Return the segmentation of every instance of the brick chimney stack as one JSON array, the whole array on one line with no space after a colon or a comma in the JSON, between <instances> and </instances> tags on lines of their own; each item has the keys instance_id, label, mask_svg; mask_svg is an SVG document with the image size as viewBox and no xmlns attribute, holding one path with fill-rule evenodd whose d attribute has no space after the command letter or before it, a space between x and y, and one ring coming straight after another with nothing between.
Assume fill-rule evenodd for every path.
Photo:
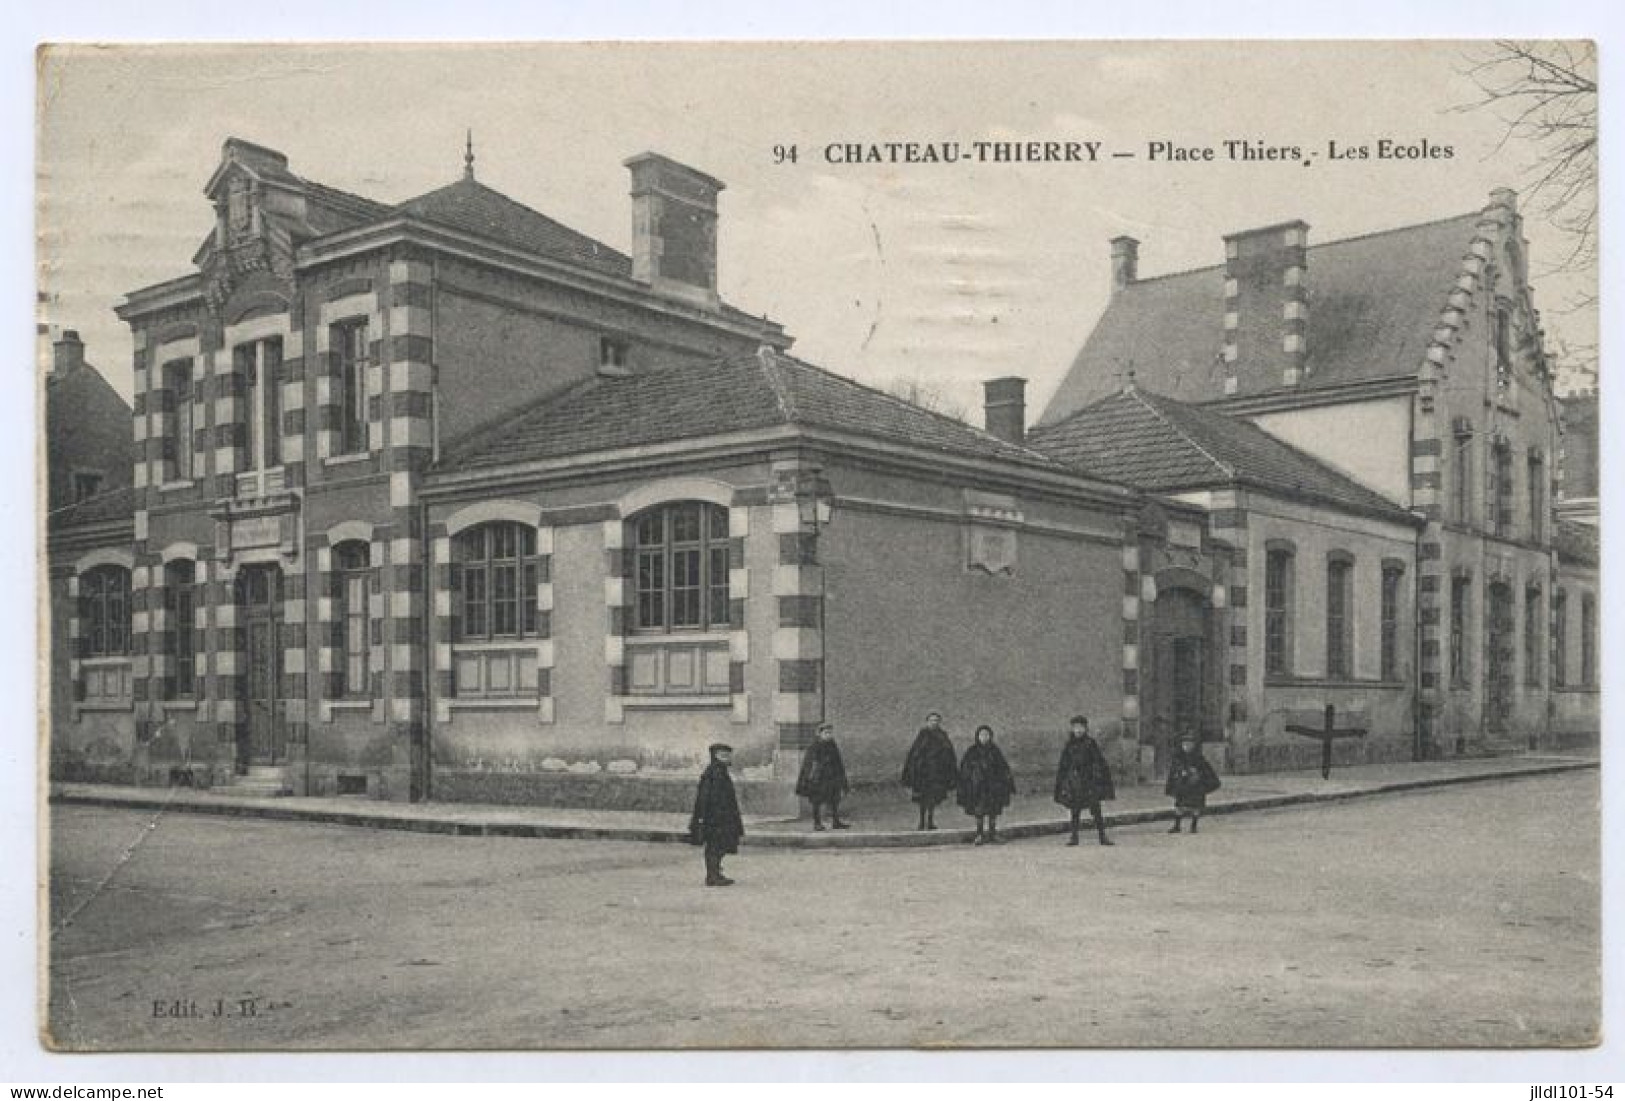
<instances>
[{"instance_id":1,"label":"brick chimney stack","mask_svg":"<svg viewBox=\"0 0 1625 1101\"><path fill-rule=\"evenodd\" d=\"M1235 392L1238 373L1265 385L1299 386L1307 370L1308 299L1306 281L1307 223L1298 220L1226 235L1224 342L1221 354L1227 372L1226 393Z\"/></svg>"},{"instance_id":2,"label":"brick chimney stack","mask_svg":"<svg viewBox=\"0 0 1625 1101\"><path fill-rule=\"evenodd\" d=\"M1137 281L1137 268L1139 241L1131 236L1119 236L1111 240L1112 289L1114 294L1128 285Z\"/></svg>"},{"instance_id":3,"label":"brick chimney stack","mask_svg":"<svg viewBox=\"0 0 1625 1101\"><path fill-rule=\"evenodd\" d=\"M1019 377L1005 377L984 381L984 425L989 433L1010 443L1023 444L1025 437L1025 422L1026 418L1025 393L1026 379Z\"/></svg>"},{"instance_id":4,"label":"brick chimney stack","mask_svg":"<svg viewBox=\"0 0 1625 1101\"><path fill-rule=\"evenodd\" d=\"M633 221L633 278L661 292L705 306L717 307L717 245L718 195L725 185L715 178L656 153L645 152L623 162L630 171Z\"/></svg>"},{"instance_id":5,"label":"brick chimney stack","mask_svg":"<svg viewBox=\"0 0 1625 1101\"><path fill-rule=\"evenodd\" d=\"M60 338L53 343L53 373L59 376L65 376L75 371L84 365L84 347L77 330L64 330Z\"/></svg>"}]
</instances>

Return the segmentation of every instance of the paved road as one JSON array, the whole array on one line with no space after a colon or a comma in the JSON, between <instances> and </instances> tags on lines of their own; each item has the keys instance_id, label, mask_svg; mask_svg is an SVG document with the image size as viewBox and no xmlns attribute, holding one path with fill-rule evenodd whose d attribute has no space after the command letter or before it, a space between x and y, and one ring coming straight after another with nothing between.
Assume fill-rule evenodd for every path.
<instances>
[{"instance_id":1,"label":"paved road","mask_svg":"<svg viewBox=\"0 0 1625 1101\"><path fill-rule=\"evenodd\" d=\"M974 850L752 851L729 862L738 887L702 889L698 852L669 845L430 836L311 825L68 807L53 808L51 1030L59 1045L80 1049L1034 1045L1087 1046L1535 1046L1591 1043L1600 1014L1598 775L1589 772L1213 819L1198 837L1166 835L1159 826L1120 830L1116 848L1067 848L1051 837Z\"/></svg>"}]
</instances>

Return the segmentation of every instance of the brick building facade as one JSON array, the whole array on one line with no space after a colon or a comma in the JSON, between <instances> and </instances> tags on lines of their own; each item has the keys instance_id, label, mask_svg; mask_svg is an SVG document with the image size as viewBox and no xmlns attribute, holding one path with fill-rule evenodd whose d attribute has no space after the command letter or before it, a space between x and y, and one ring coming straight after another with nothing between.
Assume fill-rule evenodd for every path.
<instances>
[{"instance_id":1,"label":"brick building facade","mask_svg":"<svg viewBox=\"0 0 1625 1101\"><path fill-rule=\"evenodd\" d=\"M1021 380L990 381L984 432L793 358L783 329L722 302L716 288L719 180L653 153L631 158L632 250L626 255L498 194L473 176L392 207L294 175L282 154L232 138L206 188L215 219L188 275L131 293L119 311L134 335L131 489L52 524L52 770L57 777L377 798L680 806L710 741L734 743L747 807L782 807L817 721L835 720L855 782L890 783L922 713L941 710L958 733L990 721L1027 784L1050 770L1068 714L1087 712L1125 780L1153 778L1177 729L1197 728L1233 770L1302 764L1285 724L1328 701L1372 732L1356 752L1384 759L1501 748L1595 721L1595 568L1554 549L1547 485L1554 424L1509 198L1408 246L1434 266L1390 283L1417 300L1376 312L1423 323L1425 359L1340 380L1322 325L1371 346L1360 307L1338 307L1340 280L1368 278L1370 259L1336 259L1322 284L1301 224L1231 237L1224 271L1139 281L1134 242L1114 245L1118 295L1040 425L1028 435ZM1505 649L1507 608L1522 608L1535 646L1560 638L1586 648L1562 705L1546 665L1491 689L1441 686L1445 582L1464 571L1495 596L1464 603L1475 664ZM1464 437L1517 454L1525 482L1498 466L1486 509L1527 501L1525 528L1488 510L1457 523L1441 498L1447 440ZM1127 350L1168 366L1130 386L1097 384ZM1327 414L1369 429L1359 449L1323 429ZM1441 275L1432 247L1456 249Z\"/></svg>"}]
</instances>

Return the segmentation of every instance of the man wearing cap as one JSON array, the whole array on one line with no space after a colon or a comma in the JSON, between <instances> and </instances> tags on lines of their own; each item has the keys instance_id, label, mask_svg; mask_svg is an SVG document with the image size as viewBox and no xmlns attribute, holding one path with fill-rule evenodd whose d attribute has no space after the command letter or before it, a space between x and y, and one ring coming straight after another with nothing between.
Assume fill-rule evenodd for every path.
<instances>
[{"instance_id":1,"label":"man wearing cap","mask_svg":"<svg viewBox=\"0 0 1625 1101\"><path fill-rule=\"evenodd\" d=\"M689 829L691 844L703 845L706 870L705 886L727 887L735 882L722 874L722 860L725 855L736 853L744 830L736 794L729 772L733 751L730 745L716 743L709 747L710 763L700 778Z\"/></svg>"}]
</instances>

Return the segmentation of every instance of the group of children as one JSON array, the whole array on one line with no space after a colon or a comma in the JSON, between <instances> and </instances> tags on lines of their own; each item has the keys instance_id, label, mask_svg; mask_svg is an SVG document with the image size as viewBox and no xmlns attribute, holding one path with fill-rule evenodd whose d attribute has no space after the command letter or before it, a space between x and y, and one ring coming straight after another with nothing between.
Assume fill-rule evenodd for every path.
<instances>
[{"instance_id":1,"label":"group of children","mask_svg":"<svg viewBox=\"0 0 1625 1101\"><path fill-rule=\"evenodd\" d=\"M988 725L977 726L972 745L958 759L939 713L931 712L905 757L901 779L919 809L918 830L936 830L935 810L953 791L961 808L976 820L975 845L1001 844L996 823L1015 793L1015 778ZM1072 716L1068 738L1062 749L1054 785L1054 800L1070 810L1069 847L1078 845L1083 811L1087 809L1101 845L1113 845L1106 831L1100 803L1116 798L1110 767L1097 742L1090 735L1086 716ZM728 770L732 748L719 744L710 747L711 763L702 776L690 825L691 841L706 848L706 886L726 886L734 882L721 874L721 856L734 852L744 831ZM840 801L851 789L831 723L822 723L804 756L795 791L812 804L813 831L850 828L840 815ZM1220 787L1219 778L1200 750L1200 742L1191 731L1179 734L1164 790L1174 801L1175 818L1170 833L1181 833L1184 817L1190 817L1190 833L1196 833L1207 796ZM825 825L823 810L828 807L830 823Z\"/></svg>"}]
</instances>

